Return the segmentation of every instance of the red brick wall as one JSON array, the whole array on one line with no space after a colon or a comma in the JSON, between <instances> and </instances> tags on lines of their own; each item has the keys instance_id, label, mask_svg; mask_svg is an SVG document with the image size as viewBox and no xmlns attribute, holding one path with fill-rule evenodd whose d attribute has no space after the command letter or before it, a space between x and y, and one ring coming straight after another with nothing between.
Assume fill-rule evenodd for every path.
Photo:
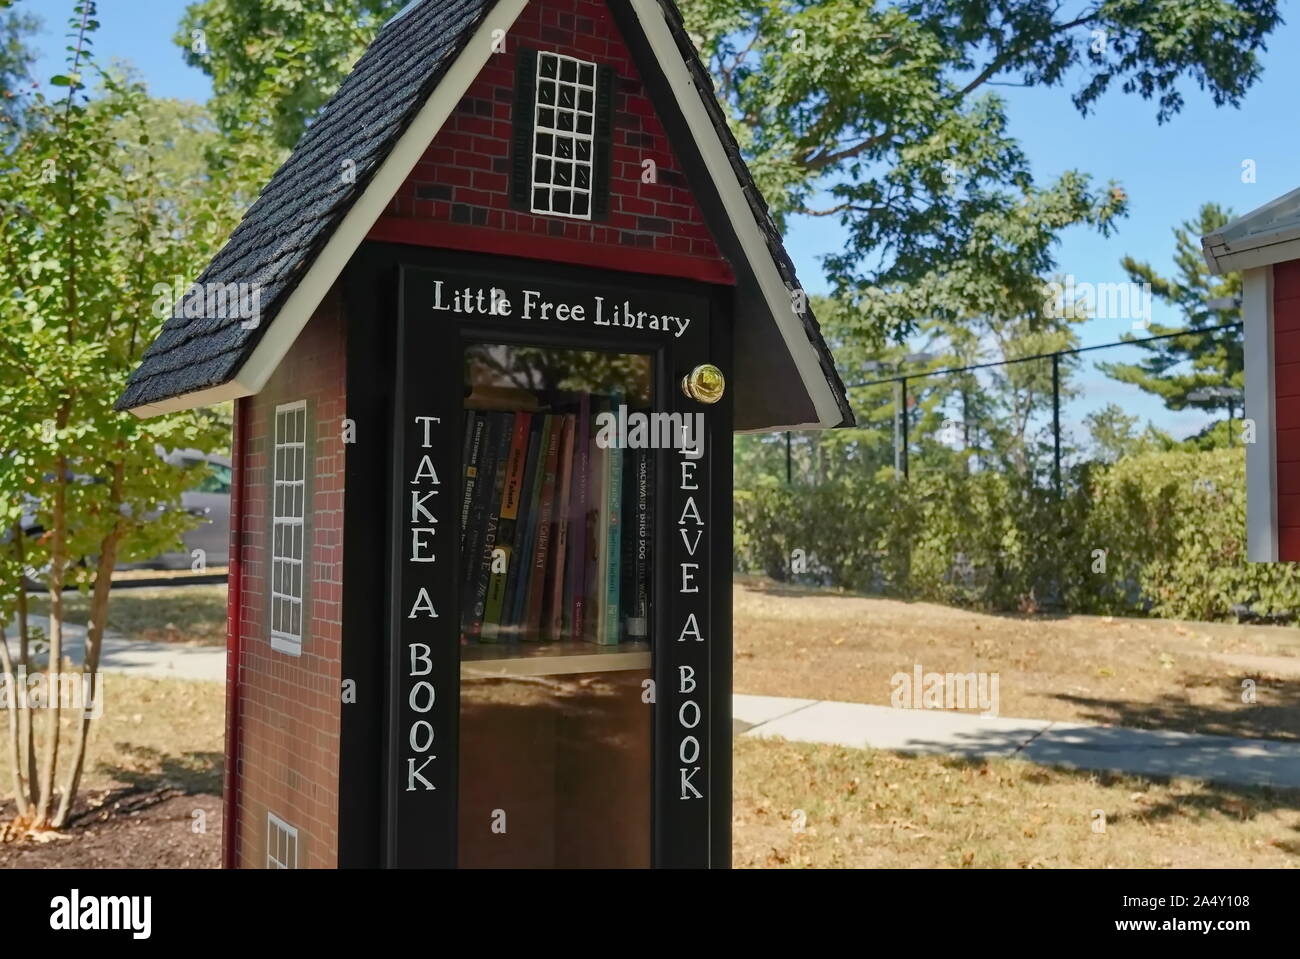
<instances>
[{"instance_id":1,"label":"red brick wall","mask_svg":"<svg viewBox=\"0 0 1300 959\"><path fill-rule=\"evenodd\" d=\"M725 283L734 282L730 269L714 243L624 43L604 3L597 0L542 0L529 4L511 29L503 52L495 53L371 232L371 238L485 252L494 252ZM605 220L588 221L518 212L509 206L509 167L516 53L521 45L609 65L617 71L609 215ZM642 183L643 160L655 161L657 182Z\"/></svg>"},{"instance_id":2,"label":"red brick wall","mask_svg":"<svg viewBox=\"0 0 1300 959\"><path fill-rule=\"evenodd\" d=\"M266 864L267 812L273 813L298 830L298 865L303 868L329 868L337 866L338 770L340 715L344 457L341 423L346 411L345 326L337 296L330 294L261 393L239 401L245 422L244 503L242 523L240 621L241 651L238 689L236 866L260 868ZM274 440L273 417L277 404L308 400L308 437L315 437L308 449L308 516L310 520L308 602L301 656L293 656L271 649L267 620L268 598L271 455Z\"/></svg>"},{"instance_id":3,"label":"red brick wall","mask_svg":"<svg viewBox=\"0 0 1300 959\"><path fill-rule=\"evenodd\" d=\"M1277 502L1279 560L1300 562L1300 260L1273 265L1273 295L1275 402L1277 458Z\"/></svg>"}]
</instances>

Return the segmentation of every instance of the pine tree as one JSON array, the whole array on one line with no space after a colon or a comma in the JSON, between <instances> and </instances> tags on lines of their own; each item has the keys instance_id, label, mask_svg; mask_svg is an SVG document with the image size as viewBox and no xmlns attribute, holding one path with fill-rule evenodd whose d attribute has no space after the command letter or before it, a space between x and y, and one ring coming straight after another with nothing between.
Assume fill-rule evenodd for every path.
<instances>
[{"instance_id":1,"label":"pine tree","mask_svg":"<svg viewBox=\"0 0 1300 959\"><path fill-rule=\"evenodd\" d=\"M1169 410L1240 410L1244 383L1242 334L1241 327L1213 332L1201 332L1135 345L1146 354L1140 362L1097 364L1107 375L1160 397ZM1152 296L1179 309L1185 321L1177 326L1152 324L1148 332L1126 335L1127 340L1176 333L1182 330L1206 330L1239 320L1241 277L1235 273L1219 277L1210 275L1201 252L1200 237L1218 229L1231 219L1231 212L1213 203L1205 203L1195 219L1187 220L1173 230L1175 241L1174 262L1178 271L1171 277L1161 276L1151 264L1126 257L1120 262L1133 282L1150 284ZM1221 422L1206 428L1195 439L1199 446L1222 446L1230 442L1226 427Z\"/></svg>"}]
</instances>

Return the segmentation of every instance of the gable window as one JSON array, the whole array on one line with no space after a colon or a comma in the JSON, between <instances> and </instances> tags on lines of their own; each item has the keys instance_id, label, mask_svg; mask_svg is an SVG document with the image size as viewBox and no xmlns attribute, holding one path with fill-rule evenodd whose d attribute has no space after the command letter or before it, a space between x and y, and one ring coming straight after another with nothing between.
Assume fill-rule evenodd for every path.
<instances>
[{"instance_id":1,"label":"gable window","mask_svg":"<svg viewBox=\"0 0 1300 959\"><path fill-rule=\"evenodd\" d=\"M304 583L306 564L306 504L307 412L305 400L276 406L274 421L271 575L270 605L271 645L277 650L293 655L301 654L304 614Z\"/></svg>"},{"instance_id":2,"label":"gable window","mask_svg":"<svg viewBox=\"0 0 1300 959\"><path fill-rule=\"evenodd\" d=\"M595 64L556 54L542 52L537 57L536 97L534 129L532 212L590 219L591 203L595 109Z\"/></svg>"},{"instance_id":3,"label":"gable window","mask_svg":"<svg viewBox=\"0 0 1300 959\"><path fill-rule=\"evenodd\" d=\"M612 134L611 119L613 70L568 55L524 49L519 52L514 120L512 205L533 213L585 220L603 216L607 212Z\"/></svg>"},{"instance_id":4,"label":"gable window","mask_svg":"<svg viewBox=\"0 0 1300 959\"><path fill-rule=\"evenodd\" d=\"M267 852L266 869L296 869L298 858L298 830L268 811L266 848Z\"/></svg>"}]
</instances>

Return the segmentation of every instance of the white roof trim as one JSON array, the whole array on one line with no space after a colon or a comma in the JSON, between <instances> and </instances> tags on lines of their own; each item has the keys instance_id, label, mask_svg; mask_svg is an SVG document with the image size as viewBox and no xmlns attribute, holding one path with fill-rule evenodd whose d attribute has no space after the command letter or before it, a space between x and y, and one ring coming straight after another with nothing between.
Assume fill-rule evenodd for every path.
<instances>
[{"instance_id":1,"label":"white roof trim","mask_svg":"<svg viewBox=\"0 0 1300 959\"><path fill-rule=\"evenodd\" d=\"M1215 232L1202 237L1203 256L1211 273L1217 274L1269 265L1287 260L1300 258L1300 188L1274 199L1260 207L1230 222Z\"/></svg>"},{"instance_id":2,"label":"white roof trim","mask_svg":"<svg viewBox=\"0 0 1300 959\"><path fill-rule=\"evenodd\" d=\"M1273 281L1271 265L1247 270L1243 277L1243 300L1245 391L1245 417L1254 421L1255 442L1246 445L1247 533L1247 559L1253 562L1277 562L1279 553L1277 514L1277 466L1275 400L1275 370L1273 352Z\"/></svg>"},{"instance_id":3,"label":"white roof trim","mask_svg":"<svg viewBox=\"0 0 1300 959\"><path fill-rule=\"evenodd\" d=\"M495 31L508 31L527 4L527 0L498 0L393 148L308 269L235 377L225 384L135 408L130 411L142 418L221 402L258 393L263 388L359 246L492 55Z\"/></svg>"},{"instance_id":4,"label":"white roof trim","mask_svg":"<svg viewBox=\"0 0 1300 959\"><path fill-rule=\"evenodd\" d=\"M714 95L711 90L698 90L670 30L665 12L656 0L631 0L631 5L680 108L719 194L732 227L759 282L761 292L777 322L788 351L813 402L817 417L817 422L776 426L761 432L810 428L828 428L840 425L843 415L803 323L792 308L791 293L779 273L715 127L700 98Z\"/></svg>"},{"instance_id":5,"label":"white roof trim","mask_svg":"<svg viewBox=\"0 0 1300 959\"><path fill-rule=\"evenodd\" d=\"M498 0L336 230L232 380L224 384L131 409L140 418L217 403L258 393L263 388L354 253L492 55L494 31L508 31L527 4L527 0ZM632 8L661 67L720 196L729 221L758 280L759 286L816 412L816 421L778 425L760 432L835 427L843 420L842 412L802 320L792 309L791 293L780 274L721 141L700 98L713 95L712 90L698 90L670 30L665 12L656 0L630 0Z\"/></svg>"}]
</instances>

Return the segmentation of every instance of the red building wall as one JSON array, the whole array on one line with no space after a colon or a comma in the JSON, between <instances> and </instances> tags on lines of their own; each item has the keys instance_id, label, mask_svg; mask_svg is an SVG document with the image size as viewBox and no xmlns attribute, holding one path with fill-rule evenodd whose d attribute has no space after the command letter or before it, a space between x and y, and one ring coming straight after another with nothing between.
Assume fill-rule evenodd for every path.
<instances>
[{"instance_id":1,"label":"red building wall","mask_svg":"<svg viewBox=\"0 0 1300 959\"><path fill-rule=\"evenodd\" d=\"M238 401L243 453L242 522L239 529L239 664L234 728L236 754L234 867L265 867L268 811L298 830L298 867L329 868L337 866L338 768L340 719L344 456L342 421L346 414L345 326L337 295L331 294L322 304L261 393ZM276 405L308 400L308 434L315 442L308 450L308 515L311 519L309 601L300 657L271 649L267 619L268 597L271 459Z\"/></svg>"},{"instance_id":2,"label":"red building wall","mask_svg":"<svg viewBox=\"0 0 1300 959\"><path fill-rule=\"evenodd\" d=\"M543 0L528 4L509 33L503 52L495 53L372 230L369 238L473 251L499 253L729 284L735 279L713 241L627 49L605 4L596 0ZM517 49L522 45L611 66L616 70L610 212L606 220L588 221L516 211L509 205L509 163ZM656 182L643 182L643 161L654 160Z\"/></svg>"},{"instance_id":3,"label":"red building wall","mask_svg":"<svg viewBox=\"0 0 1300 959\"><path fill-rule=\"evenodd\" d=\"M1279 560L1300 562L1300 260L1273 265L1273 300L1276 452L1277 456L1277 504Z\"/></svg>"}]
</instances>

